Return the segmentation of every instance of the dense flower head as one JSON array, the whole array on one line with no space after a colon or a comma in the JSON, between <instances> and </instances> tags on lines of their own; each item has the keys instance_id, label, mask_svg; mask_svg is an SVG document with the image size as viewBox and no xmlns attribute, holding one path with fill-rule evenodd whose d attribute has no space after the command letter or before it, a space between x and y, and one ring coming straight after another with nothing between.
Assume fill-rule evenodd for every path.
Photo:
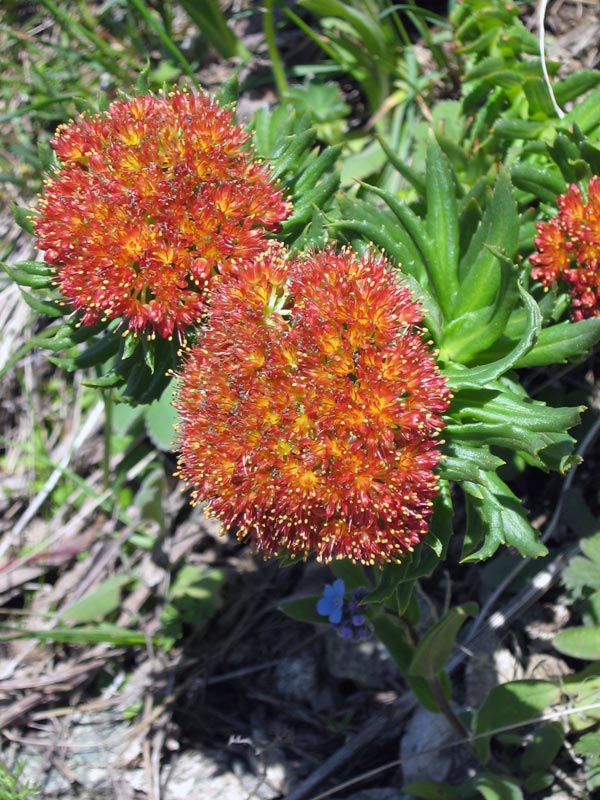
<instances>
[{"instance_id":1,"label":"dense flower head","mask_svg":"<svg viewBox=\"0 0 600 800\"><path fill-rule=\"evenodd\" d=\"M192 487L193 502L207 501L209 513L269 555L283 552L304 555L314 551L320 561L346 557L368 564L396 561L425 535L438 482L434 472L440 458L438 437L450 395L419 325L423 313L380 253L368 252L359 257L349 249L321 251L289 258L281 247L273 244L269 251L230 274L213 291L209 321L185 362L175 405L179 412L180 474Z\"/></svg>"},{"instance_id":2,"label":"dense flower head","mask_svg":"<svg viewBox=\"0 0 600 800\"><path fill-rule=\"evenodd\" d=\"M252 258L266 247L266 232L275 230L292 210L262 164L252 157L246 132L232 121L232 114L216 105L207 95L175 91L166 96L145 95L114 102L105 113L82 117L58 128L53 144L59 164L46 183L34 228L47 262L56 268L56 282L69 305L83 313L82 324L94 324L102 319L120 319L129 331L169 338L175 330L181 338L186 328L198 321L205 311L205 291L215 273L226 273L234 259Z\"/></svg>"},{"instance_id":3,"label":"dense flower head","mask_svg":"<svg viewBox=\"0 0 600 800\"><path fill-rule=\"evenodd\" d=\"M586 203L578 186L572 184L568 191L558 198L558 213L556 217L537 224L538 236L534 239L537 251L530 259L533 265L532 276L547 287L557 283L567 289L572 299L572 320L600 316L600 177L594 175L589 183Z\"/></svg>"}]
</instances>

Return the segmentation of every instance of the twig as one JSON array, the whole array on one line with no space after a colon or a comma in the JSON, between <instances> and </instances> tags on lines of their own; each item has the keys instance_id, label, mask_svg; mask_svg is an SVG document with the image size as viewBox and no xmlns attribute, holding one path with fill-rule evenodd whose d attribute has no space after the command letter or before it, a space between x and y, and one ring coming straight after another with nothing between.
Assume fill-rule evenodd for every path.
<instances>
[{"instance_id":1,"label":"twig","mask_svg":"<svg viewBox=\"0 0 600 800\"><path fill-rule=\"evenodd\" d=\"M561 109L556 100L548 72L546 63L545 48L545 18L548 0L540 0L539 7L539 18L538 31L540 55L542 69L544 80L548 89L552 105L559 119L564 118L565 112Z\"/></svg>"}]
</instances>

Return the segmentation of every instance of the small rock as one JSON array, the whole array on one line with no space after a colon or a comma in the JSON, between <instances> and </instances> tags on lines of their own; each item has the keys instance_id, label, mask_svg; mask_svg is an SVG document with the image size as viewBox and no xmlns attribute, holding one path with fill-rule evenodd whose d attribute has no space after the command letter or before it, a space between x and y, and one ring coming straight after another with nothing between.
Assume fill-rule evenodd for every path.
<instances>
[{"instance_id":1,"label":"small rock","mask_svg":"<svg viewBox=\"0 0 600 800\"><path fill-rule=\"evenodd\" d=\"M337 796L331 799L334 800L411 800L411 798L396 789L388 787L389 788L373 788L360 791L351 795L341 796Z\"/></svg>"},{"instance_id":2,"label":"small rock","mask_svg":"<svg viewBox=\"0 0 600 800\"><path fill-rule=\"evenodd\" d=\"M275 689L280 696L286 699L304 701L315 694L317 689L317 666L315 658L309 653L304 653L296 656L284 657L277 665L275 669Z\"/></svg>"},{"instance_id":3,"label":"small rock","mask_svg":"<svg viewBox=\"0 0 600 800\"><path fill-rule=\"evenodd\" d=\"M536 643L538 648L544 647L550 650L554 636L569 623L571 613L569 607L562 603L541 603L533 606L526 613L524 617L524 628L529 637Z\"/></svg>"},{"instance_id":4,"label":"small rock","mask_svg":"<svg viewBox=\"0 0 600 800\"><path fill-rule=\"evenodd\" d=\"M528 662L525 677L538 680L551 680L574 673L573 671L564 660L550 654L540 653L535 653L530 656Z\"/></svg>"},{"instance_id":5,"label":"small rock","mask_svg":"<svg viewBox=\"0 0 600 800\"><path fill-rule=\"evenodd\" d=\"M401 741L400 754L404 783L409 783L413 781L432 778L438 781L444 781L450 774L456 760L467 761L464 747L448 747L460 742L458 735L444 716L419 708L410 720Z\"/></svg>"},{"instance_id":6,"label":"small rock","mask_svg":"<svg viewBox=\"0 0 600 800\"><path fill-rule=\"evenodd\" d=\"M120 766L123 746L132 727L119 716L108 712L74 714L64 749L59 746L55 758L64 765L66 773L73 776L81 789L81 793L90 792L100 798L101 792L111 792L113 788L113 775ZM58 769L50 764L46 754L48 744L40 742L39 747L27 746L18 753L18 759L24 763L23 780L43 786L43 797L72 797L72 782Z\"/></svg>"},{"instance_id":7,"label":"small rock","mask_svg":"<svg viewBox=\"0 0 600 800\"><path fill-rule=\"evenodd\" d=\"M466 704L473 708L479 708L486 698L490 690L503 683L523 678L523 670L519 662L509 650L501 646L500 641L492 634L478 638L476 647L467 664L465 672Z\"/></svg>"},{"instance_id":8,"label":"small rock","mask_svg":"<svg viewBox=\"0 0 600 800\"><path fill-rule=\"evenodd\" d=\"M338 680L350 680L362 687L374 689L382 689L392 687L397 683L399 676L396 666L384 645L376 639L363 639L356 641L343 639L332 630L325 638L327 670Z\"/></svg>"},{"instance_id":9,"label":"small rock","mask_svg":"<svg viewBox=\"0 0 600 800\"><path fill-rule=\"evenodd\" d=\"M271 789L268 784L267 779L252 775L238 762L232 770L209 755L198 751L185 751L176 761L173 767L164 768L162 778L165 784L164 800L190 800L190 798L202 798L202 800L247 800L249 795L258 800L271 800L278 796L278 792Z\"/></svg>"}]
</instances>

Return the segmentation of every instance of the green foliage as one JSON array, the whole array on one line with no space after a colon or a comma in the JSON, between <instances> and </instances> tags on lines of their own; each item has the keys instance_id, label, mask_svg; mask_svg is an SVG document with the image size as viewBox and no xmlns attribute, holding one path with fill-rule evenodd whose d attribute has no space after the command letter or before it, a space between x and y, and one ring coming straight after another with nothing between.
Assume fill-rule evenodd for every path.
<instances>
[{"instance_id":1,"label":"green foliage","mask_svg":"<svg viewBox=\"0 0 600 800\"><path fill-rule=\"evenodd\" d=\"M546 294L530 278L527 261L534 248L535 222L555 212L558 194L600 172L600 71L586 69L559 80L557 63L548 63L545 77L537 38L521 23L518 6L505 0L467 0L454 4L450 25L431 32L432 17L410 0L400 6L381 0L300 0L298 14L285 5L284 14L323 52L323 62L293 68L293 77L308 77L304 85L289 85L275 47L274 2L266 2L265 30L281 104L258 112L249 126L256 155L267 162L295 208L277 236L296 253L335 238L360 250L375 245L399 266L399 277L423 303L425 324L454 395L444 432L440 485L428 536L396 563L375 573L344 560L331 565L349 591L365 587L364 614L423 707L447 713L452 687L445 670L465 620L477 610L473 603L452 607L418 636L419 609L413 590L446 559L455 524L454 505L460 505L461 561L479 563L505 546L523 557L536 558L549 552L530 523L516 486L507 477L506 462L564 475L577 461L571 430L578 426L581 407L554 407L527 393L524 370L581 360L600 340L600 318L567 322L568 298L554 290ZM182 51L169 4L133 0L119 5L123 15L112 15L110 3L93 9L43 0L59 34L48 40L30 32L40 17L32 16L24 56L20 37L9 35L0 62L8 77L3 91L7 109L1 120L13 131L0 158L1 180L35 190L53 161L48 142L58 123L138 83L138 91L154 90L183 76L195 83L200 51ZM584 761L587 790L600 787L599 695L600 691L600 533L581 539L582 554L571 559L563 581L575 604L574 625L555 636L554 645L561 654L593 662L586 669L559 682L526 680L496 686L470 720L467 735L482 765L460 788L425 779L404 788L418 798L515 799L544 793L553 780L553 766L570 746ZM173 442L172 376L182 361L178 343L122 335L116 322L85 328L58 295L50 266L36 260L1 266L42 320L32 344L49 351L54 364L69 371L87 370L87 383L117 399L108 440L124 456L112 479L114 499L100 504L129 525L121 507L131 502L141 517L128 545L150 550L168 532L163 505L166 476L154 459L133 485L126 473L156 449L168 451ZM124 596L137 582L129 571L109 577L66 610L52 630L27 630L4 624L3 637L82 645L146 646L146 635L114 624ZM187 563L176 571L162 610L156 644L169 648L189 635L201 634L222 606L223 570ZM216 1L182 3L202 39L226 58L250 59ZM356 83L366 101L369 123L348 133L351 110L332 78ZM317 597L287 599L280 606L290 617L312 623L329 624L316 610ZM406 23L418 31L436 66L427 71L415 56ZM25 800L27 789L0 767L0 788L10 800ZM223 104L236 101L236 76L221 89ZM31 211L15 208L17 223L32 234ZM27 61L28 82L10 66L18 55ZM32 459L42 449L37 432L31 445ZM73 486L86 483L69 472Z\"/></svg>"},{"instance_id":2,"label":"green foliage","mask_svg":"<svg viewBox=\"0 0 600 800\"><path fill-rule=\"evenodd\" d=\"M23 781L21 777L23 773L24 767L24 763L18 763L11 771L0 761L0 797L4 800L35 800L35 798L40 796L41 787L31 784L27 781Z\"/></svg>"},{"instance_id":3,"label":"green foliage","mask_svg":"<svg viewBox=\"0 0 600 800\"><path fill-rule=\"evenodd\" d=\"M167 650L183 637L184 626L191 626L195 632L202 629L218 611L221 604L221 591L225 576L223 571L217 568L210 568L187 564L179 569L169 589L167 601L161 612L160 620L161 624L160 631L161 644Z\"/></svg>"},{"instance_id":4,"label":"green foliage","mask_svg":"<svg viewBox=\"0 0 600 800\"><path fill-rule=\"evenodd\" d=\"M430 681L438 679L449 657L456 640L458 633L468 616L474 616L477 612L477 603L468 603L464 605L452 608L433 626L422 636L415 650L409 669L411 675L420 675Z\"/></svg>"},{"instance_id":5,"label":"green foliage","mask_svg":"<svg viewBox=\"0 0 600 800\"><path fill-rule=\"evenodd\" d=\"M301 118L305 114L309 114L319 140L331 145L341 143L346 129L346 119L352 108L344 101L337 86L332 83L319 83L312 80L303 85L295 85L289 88L287 98Z\"/></svg>"},{"instance_id":6,"label":"green foliage","mask_svg":"<svg viewBox=\"0 0 600 800\"><path fill-rule=\"evenodd\" d=\"M273 175L286 190L293 204L293 213L282 225L281 238L289 245L296 249L322 244L324 236L322 217L331 209L333 196L339 185L339 174L336 163L342 148L338 145L322 149L317 146L317 133L308 114L299 115L293 107L283 104L272 110L261 109L256 114L251 125L253 132L253 144L258 156L268 162Z\"/></svg>"}]
</instances>

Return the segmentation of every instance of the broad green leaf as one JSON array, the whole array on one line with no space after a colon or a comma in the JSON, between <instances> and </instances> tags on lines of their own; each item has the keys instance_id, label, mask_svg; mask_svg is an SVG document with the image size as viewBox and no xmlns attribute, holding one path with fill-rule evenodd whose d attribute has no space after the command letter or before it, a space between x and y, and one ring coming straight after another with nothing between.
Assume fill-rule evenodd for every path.
<instances>
[{"instance_id":1,"label":"broad green leaf","mask_svg":"<svg viewBox=\"0 0 600 800\"><path fill-rule=\"evenodd\" d=\"M410 579L411 568L413 561L413 553L407 553L402 563L394 563L388 562L383 565L377 576L377 584L373 591L369 593L368 600L370 603L377 604L383 603L390 598L397 588L400 583Z\"/></svg>"},{"instance_id":2,"label":"broad green leaf","mask_svg":"<svg viewBox=\"0 0 600 800\"><path fill-rule=\"evenodd\" d=\"M351 562L349 559L339 559L332 562L330 567L335 576L343 580L347 591L352 591L361 587L369 587L369 580L365 572L365 568L360 564Z\"/></svg>"},{"instance_id":3,"label":"broad green leaf","mask_svg":"<svg viewBox=\"0 0 600 800\"><path fill-rule=\"evenodd\" d=\"M415 650L413 645L408 641L405 624L397 617L390 614L380 614L369 617L377 637L385 646L394 660L401 674L415 694L420 703L428 710L438 713L439 708L426 680L421 676L415 676L410 671L410 666Z\"/></svg>"},{"instance_id":4,"label":"broad green leaf","mask_svg":"<svg viewBox=\"0 0 600 800\"><path fill-rule=\"evenodd\" d=\"M75 623L85 623L103 619L121 606L121 590L135 579L130 575L116 575L108 578L95 588L69 607L59 614L59 618Z\"/></svg>"},{"instance_id":5,"label":"broad green leaf","mask_svg":"<svg viewBox=\"0 0 600 800\"><path fill-rule=\"evenodd\" d=\"M432 135L427 148L426 172L427 178L426 192L427 210L426 222L429 239L436 244L428 265L430 278L444 316L450 318L452 305L459 289L458 278L459 244L458 211L456 199L456 185L451 166L436 140Z\"/></svg>"},{"instance_id":6,"label":"broad green leaf","mask_svg":"<svg viewBox=\"0 0 600 800\"><path fill-rule=\"evenodd\" d=\"M173 405L174 382L172 381L170 386L163 392L160 398L147 407L144 417L146 428L148 435L155 447L166 452L173 450L175 435L175 431L174 427L177 420L177 413Z\"/></svg>"},{"instance_id":7,"label":"broad green leaf","mask_svg":"<svg viewBox=\"0 0 600 800\"><path fill-rule=\"evenodd\" d=\"M473 785L485 800L523 800L523 794L517 781L511 777L494 773L485 772L478 775L473 781Z\"/></svg>"},{"instance_id":8,"label":"broad green leaf","mask_svg":"<svg viewBox=\"0 0 600 800\"><path fill-rule=\"evenodd\" d=\"M221 601L220 595L225 576L222 569L187 564L178 569L168 593L168 599L178 610L185 621L198 625L203 624L211 618L219 606Z\"/></svg>"},{"instance_id":9,"label":"broad green leaf","mask_svg":"<svg viewBox=\"0 0 600 800\"><path fill-rule=\"evenodd\" d=\"M278 606L281 611L291 618L306 623L330 624L327 617L318 614L317 610L317 606L320 596L309 596L311 597L293 598L283 600Z\"/></svg>"},{"instance_id":10,"label":"broad green leaf","mask_svg":"<svg viewBox=\"0 0 600 800\"><path fill-rule=\"evenodd\" d=\"M465 800L464 787L454 787L448 784L435 782L437 781L423 779L403 785L403 791L411 797L420 798L423 800Z\"/></svg>"},{"instance_id":11,"label":"broad green leaf","mask_svg":"<svg viewBox=\"0 0 600 800\"><path fill-rule=\"evenodd\" d=\"M600 567L600 531L591 536L582 538L580 541L580 547L584 554L592 561ZM598 588L600 588L600 584L598 584Z\"/></svg>"},{"instance_id":12,"label":"broad green leaf","mask_svg":"<svg viewBox=\"0 0 600 800\"><path fill-rule=\"evenodd\" d=\"M600 758L600 732L598 733L589 733L580 737L578 741L574 743L574 750L578 755L585 756L591 756L596 758Z\"/></svg>"},{"instance_id":13,"label":"broad green leaf","mask_svg":"<svg viewBox=\"0 0 600 800\"><path fill-rule=\"evenodd\" d=\"M575 556L570 561L563 575L563 581L566 587L576 594L581 596L583 588L591 588L600 587L600 563L597 563L581 556Z\"/></svg>"},{"instance_id":14,"label":"broad green leaf","mask_svg":"<svg viewBox=\"0 0 600 800\"><path fill-rule=\"evenodd\" d=\"M568 723L571 730L581 731L597 726L600 719L600 661L595 661L575 675L566 676L562 681L562 689L569 708Z\"/></svg>"},{"instance_id":15,"label":"broad green leaf","mask_svg":"<svg viewBox=\"0 0 600 800\"><path fill-rule=\"evenodd\" d=\"M474 616L477 612L477 603L468 603L461 606L454 607L431 628L424 635L416 647L409 669L410 675L421 676L429 680L437 679L445 666L455 643L458 633L468 616Z\"/></svg>"},{"instance_id":16,"label":"broad green leaf","mask_svg":"<svg viewBox=\"0 0 600 800\"><path fill-rule=\"evenodd\" d=\"M536 729L528 739L525 750L520 760L522 769L526 772L545 770L551 767L563 744L565 737L565 730L562 722L549 722Z\"/></svg>"},{"instance_id":17,"label":"broad green leaf","mask_svg":"<svg viewBox=\"0 0 600 800\"><path fill-rule=\"evenodd\" d=\"M166 530L163 499L166 481L164 468L160 466L155 468L146 475L135 495L134 502L135 507L139 510L141 520L148 522L155 522L161 535L165 535Z\"/></svg>"},{"instance_id":18,"label":"broad green leaf","mask_svg":"<svg viewBox=\"0 0 600 800\"><path fill-rule=\"evenodd\" d=\"M475 736L474 746L481 760L486 762L489 755L490 738L494 733L509 729L518 729L528 724L533 724L544 711L560 699L560 689L554 684L546 681L526 680L519 680L503 684L492 689L474 719L473 732Z\"/></svg>"},{"instance_id":19,"label":"broad green leaf","mask_svg":"<svg viewBox=\"0 0 600 800\"><path fill-rule=\"evenodd\" d=\"M582 616L584 624L600 625L600 588L590 595L586 597L582 605Z\"/></svg>"},{"instance_id":20,"label":"broad green leaf","mask_svg":"<svg viewBox=\"0 0 600 800\"><path fill-rule=\"evenodd\" d=\"M582 626L580 627L571 627L561 631L554 637L553 644L554 648L563 654L577 658L588 660L600 660L600 626Z\"/></svg>"}]
</instances>

